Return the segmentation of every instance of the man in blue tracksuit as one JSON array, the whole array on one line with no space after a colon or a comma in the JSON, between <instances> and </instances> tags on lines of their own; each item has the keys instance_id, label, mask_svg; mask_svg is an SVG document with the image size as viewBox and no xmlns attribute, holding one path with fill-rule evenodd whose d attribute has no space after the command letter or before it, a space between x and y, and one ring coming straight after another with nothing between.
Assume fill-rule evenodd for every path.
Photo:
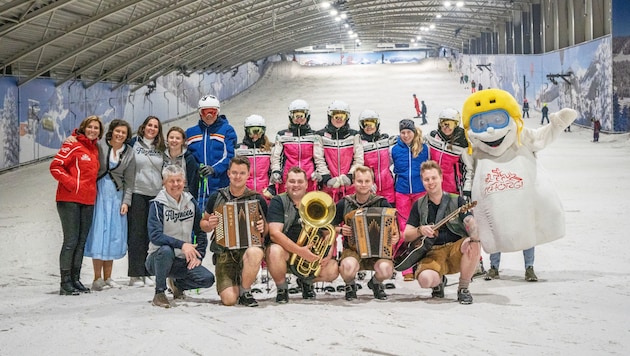
<instances>
[{"instance_id":1,"label":"man in blue tracksuit","mask_svg":"<svg viewBox=\"0 0 630 356\"><path fill-rule=\"evenodd\" d=\"M237 144L237 134L224 115L219 115L220 105L219 101L215 96L205 95L199 101L198 106L200 117L198 125L186 129L187 146L199 164L200 182L198 191L193 193L197 198L201 210L205 209L205 202L211 194L220 188L227 187L229 183L227 172L230 160L234 155L235 148Z\"/></svg>"}]
</instances>

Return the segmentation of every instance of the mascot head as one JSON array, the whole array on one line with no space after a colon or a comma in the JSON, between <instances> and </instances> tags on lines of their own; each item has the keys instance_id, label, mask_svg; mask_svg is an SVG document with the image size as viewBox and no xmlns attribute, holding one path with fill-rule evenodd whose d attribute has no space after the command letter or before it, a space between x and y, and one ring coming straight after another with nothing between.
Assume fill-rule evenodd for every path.
<instances>
[{"instance_id":1,"label":"mascot head","mask_svg":"<svg viewBox=\"0 0 630 356\"><path fill-rule=\"evenodd\" d=\"M498 89L485 89L470 95L464 104L462 112L463 125L465 130L465 135L469 143L468 153L472 154L474 147L493 156L500 156L517 141L520 145L520 137L523 126L523 122L519 105L512 95L505 91Z\"/></svg>"}]
</instances>

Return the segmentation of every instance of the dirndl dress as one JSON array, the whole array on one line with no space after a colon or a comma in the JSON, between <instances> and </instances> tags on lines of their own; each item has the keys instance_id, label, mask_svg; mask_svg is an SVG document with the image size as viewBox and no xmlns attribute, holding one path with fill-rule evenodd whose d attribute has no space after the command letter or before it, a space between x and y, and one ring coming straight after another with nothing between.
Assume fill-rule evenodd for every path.
<instances>
[{"instance_id":1,"label":"dirndl dress","mask_svg":"<svg viewBox=\"0 0 630 356\"><path fill-rule=\"evenodd\" d=\"M89 232L84 252L84 256L106 261L120 259L126 255L127 251L127 215L121 215L120 212L124 190L116 190L115 184L107 174L97 181L97 185L98 193L96 199L92 225Z\"/></svg>"}]
</instances>

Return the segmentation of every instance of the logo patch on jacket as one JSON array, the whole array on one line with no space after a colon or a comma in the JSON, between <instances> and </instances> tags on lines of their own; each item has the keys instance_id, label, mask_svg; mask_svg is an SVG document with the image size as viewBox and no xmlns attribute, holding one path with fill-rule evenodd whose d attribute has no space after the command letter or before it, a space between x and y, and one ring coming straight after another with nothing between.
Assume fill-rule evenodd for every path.
<instances>
[{"instance_id":1,"label":"logo patch on jacket","mask_svg":"<svg viewBox=\"0 0 630 356\"><path fill-rule=\"evenodd\" d=\"M91 161L91 159L89 155L84 153L81 157L80 159L83 161Z\"/></svg>"},{"instance_id":2,"label":"logo patch on jacket","mask_svg":"<svg viewBox=\"0 0 630 356\"><path fill-rule=\"evenodd\" d=\"M484 195L486 195L497 192L509 190L515 190L523 188L523 179L512 172L503 173L499 168L496 168L486 175L485 182Z\"/></svg>"}]
</instances>

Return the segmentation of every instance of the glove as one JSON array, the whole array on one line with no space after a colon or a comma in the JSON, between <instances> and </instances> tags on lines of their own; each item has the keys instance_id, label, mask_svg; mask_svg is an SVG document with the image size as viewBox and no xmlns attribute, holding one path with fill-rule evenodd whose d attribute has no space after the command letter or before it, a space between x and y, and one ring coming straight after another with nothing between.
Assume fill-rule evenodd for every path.
<instances>
[{"instance_id":1,"label":"glove","mask_svg":"<svg viewBox=\"0 0 630 356\"><path fill-rule=\"evenodd\" d=\"M328 180L326 184L329 188L335 188L335 189L340 187L340 181L338 178L340 177L333 177Z\"/></svg>"},{"instance_id":2,"label":"glove","mask_svg":"<svg viewBox=\"0 0 630 356\"><path fill-rule=\"evenodd\" d=\"M338 177L338 178L340 182L340 186L350 186L352 183L350 179L347 175L343 174Z\"/></svg>"},{"instance_id":3,"label":"glove","mask_svg":"<svg viewBox=\"0 0 630 356\"><path fill-rule=\"evenodd\" d=\"M206 165L199 169L199 172L202 177L206 177L211 175L214 173L214 169L212 166Z\"/></svg>"},{"instance_id":4,"label":"glove","mask_svg":"<svg viewBox=\"0 0 630 356\"><path fill-rule=\"evenodd\" d=\"M550 122L554 123L557 121L560 127L565 128L568 126L570 126L577 117L577 112L572 109L566 108L550 115Z\"/></svg>"},{"instance_id":5,"label":"glove","mask_svg":"<svg viewBox=\"0 0 630 356\"><path fill-rule=\"evenodd\" d=\"M463 193L463 197L466 202L470 202L471 200L471 191L467 190L464 190Z\"/></svg>"},{"instance_id":6,"label":"glove","mask_svg":"<svg viewBox=\"0 0 630 356\"><path fill-rule=\"evenodd\" d=\"M276 191L275 185L271 185L269 186L263 190L263 196L267 198L267 199L271 199L277 194Z\"/></svg>"},{"instance_id":7,"label":"glove","mask_svg":"<svg viewBox=\"0 0 630 356\"><path fill-rule=\"evenodd\" d=\"M315 171L311 175L311 180L318 182L321 182L322 180L322 175Z\"/></svg>"},{"instance_id":8,"label":"glove","mask_svg":"<svg viewBox=\"0 0 630 356\"><path fill-rule=\"evenodd\" d=\"M270 184L281 184L282 182L282 176L280 171L274 171L271 175L270 180Z\"/></svg>"}]
</instances>

